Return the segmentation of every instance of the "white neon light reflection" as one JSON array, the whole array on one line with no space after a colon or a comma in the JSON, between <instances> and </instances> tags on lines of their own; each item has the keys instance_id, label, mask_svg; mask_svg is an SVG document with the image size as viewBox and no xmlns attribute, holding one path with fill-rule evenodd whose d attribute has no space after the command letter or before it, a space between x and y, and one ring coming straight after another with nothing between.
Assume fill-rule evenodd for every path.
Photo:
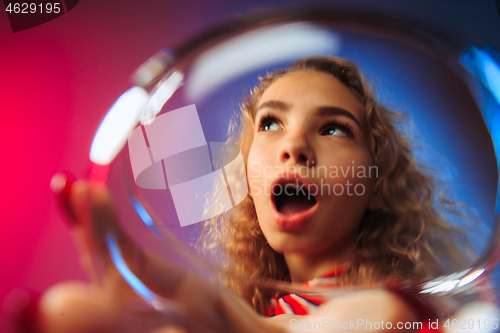
<instances>
[{"instance_id":1,"label":"white neon light reflection","mask_svg":"<svg viewBox=\"0 0 500 333\"><path fill-rule=\"evenodd\" d=\"M175 71L162 83L157 87L156 91L152 94L142 112L139 118L141 124L147 124L152 121L161 110L166 102L167 102L176 90L181 86L184 76L181 72Z\"/></svg>"},{"instance_id":2,"label":"white neon light reflection","mask_svg":"<svg viewBox=\"0 0 500 333\"><path fill-rule=\"evenodd\" d=\"M123 147L126 142L129 135L136 125L140 114L144 106L148 99L148 93L143 89L139 87L133 87L122 94L113 105L105 116L96 133L93 140L90 152L90 158L92 162L103 165L109 164Z\"/></svg>"},{"instance_id":3,"label":"white neon light reflection","mask_svg":"<svg viewBox=\"0 0 500 333\"><path fill-rule=\"evenodd\" d=\"M459 280L453 280L451 281L446 281L441 283L434 287L425 290L422 292L429 293L433 293L450 291L454 289L457 285L459 282Z\"/></svg>"},{"instance_id":4,"label":"white neon light reflection","mask_svg":"<svg viewBox=\"0 0 500 333\"><path fill-rule=\"evenodd\" d=\"M130 270L127 265L122 256L116 240L113 236L108 235L106 238L107 245L110 252L112 261L115 266L120 273L133 289L141 296L149 302L153 302L155 298L153 292L148 289Z\"/></svg>"},{"instance_id":5,"label":"white neon light reflection","mask_svg":"<svg viewBox=\"0 0 500 333\"><path fill-rule=\"evenodd\" d=\"M452 274L448 276L448 280L432 281L429 282L424 285L424 289L420 292L430 294L428 293L446 292L454 290L456 288L462 287L474 281L482 275L485 271L485 269L477 269L469 273L470 269L463 271L459 273Z\"/></svg>"},{"instance_id":6,"label":"white neon light reflection","mask_svg":"<svg viewBox=\"0 0 500 333\"><path fill-rule=\"evenodd\" d=\"M485 269L478 269L463 277L458 285L458 287L460 287L468 284L474 281L475 280L485 272Z\"/></svg>"},{"instance_id":7,"label":"white neon light reflection","mask_svg":"<svg viewBox=\"0 0 500 333\"><path fill-rule=\"evenodd\" d=\"M195 63L190 78L187 82L187 94L193 100L205 97L219 87L243 74L251 72L261 67L285 61L290 61L312 55L329 53L334 54L339 52L341 43L338 35L321 28L305 23L293 23L282 25L277 25L256 29L234 39L223 43L204 53Z\"/></svg>"}]
</instances>

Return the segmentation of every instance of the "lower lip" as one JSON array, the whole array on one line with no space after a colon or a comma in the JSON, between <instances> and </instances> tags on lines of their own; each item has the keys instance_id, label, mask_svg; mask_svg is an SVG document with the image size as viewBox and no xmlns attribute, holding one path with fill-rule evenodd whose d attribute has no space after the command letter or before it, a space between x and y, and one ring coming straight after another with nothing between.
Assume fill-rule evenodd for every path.
<instances>
[{"instance_id":1,"label":"lower lip","mask_svg":"<svg viewBox=\"0 0 500 333\"><path fill-rule=\"evenodd\" d=\"M276 223L281 229L288 230L295 230L300 228L306 224L306 223L314 213L317 209L318 203L317 201L316 204L308 209L299 213L288 215L280 212L276 210L276 206L273 202L273 217Z\"/></svg>"}]
</instances>

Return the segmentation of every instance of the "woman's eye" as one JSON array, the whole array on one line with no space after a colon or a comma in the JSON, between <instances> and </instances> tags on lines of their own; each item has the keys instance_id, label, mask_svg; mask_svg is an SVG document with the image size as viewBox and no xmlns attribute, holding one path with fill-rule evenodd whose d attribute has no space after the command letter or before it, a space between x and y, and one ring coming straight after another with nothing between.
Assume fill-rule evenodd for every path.
<instances>
[{"instance_id":1,"label":"woman's eye","mask_svg":"<svg viewBox=\"0 0 500 333\"><path fill-rule=\"evenodd\" d=\"M341 130L341 129L332 127L334 128L330 128L323 131L322 135L340 136L346 136L348 135Z\"/></svg>"},{"instance_id":2,"label":"woman's eye","mask_svg":"<svg viewBox=\"0 0 500 333\"><path fill-rule=\"evenodd\" d=\"M262 121L259 128L259 131L277 131L281 130L281 126L279 122L275 119L268 119L263 121Z\"/></svg>"},{"instance_id":3,"label":"woman's eye","mask_svg":"<svg viewBox=\"0 0 500 333\"><path fill-rule=\"evenodd\" d=\"M342 136L346 137L351 136L353 131L349 125L345 124L346 125L338 124L333 124L326 127L322 130L321 135L328 136Z\"/></svg>"}]
</instances>

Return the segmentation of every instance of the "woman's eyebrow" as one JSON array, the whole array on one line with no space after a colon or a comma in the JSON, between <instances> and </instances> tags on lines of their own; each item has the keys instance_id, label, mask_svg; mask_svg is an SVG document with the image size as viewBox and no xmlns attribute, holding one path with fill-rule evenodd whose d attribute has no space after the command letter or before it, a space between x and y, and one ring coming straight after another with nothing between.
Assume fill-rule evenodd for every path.
<instances>
[{"instance_id":1,"label":"woman's eyebrow","mask_svg":"<svg viewBox=\"0 0 500 333\"><path fill-rule=\"evenodd\" d=\"M342 115L347 117L353 120L359 127L361 129L363 128L357 118L350 112L342 108L336 107L325 106L323 107L319 107L313 115L320 117L325 117ZM261 109L266 108L270 108L275 109L281 111L288 111L291 106L285 102L272 100L266 102L259 106L260 107L256 110L255 117Z\"/></svg>"},{"instance_id":2,"label":"woman's eyebrow","mask_svg":"<svg viewBox=\"0 0 500 333\"><path fill-rule=\"evenodd\" d=\"M268 101L259 106L259 107L256 111L255 116L261 109L265 108L269 108L276 109L282 111L287 111L290 109L290 105L281 101L271 100L269 101Z\"/></svg>"},{"instance_id":3,"label":"woman's eyebrow","mask_svg":"<svg viewBox=\"0 0 500 333\"><path fill-rule=\"evenodd\" d=\"M363 128L357 118L350 112L342 108L336 107L321 107L316 110L315 114L316 116L325 117L338 115L342 115L347 117L351 119L355 122L356 122L360 129L362 129Z\"/></svg>"}]
</instances>

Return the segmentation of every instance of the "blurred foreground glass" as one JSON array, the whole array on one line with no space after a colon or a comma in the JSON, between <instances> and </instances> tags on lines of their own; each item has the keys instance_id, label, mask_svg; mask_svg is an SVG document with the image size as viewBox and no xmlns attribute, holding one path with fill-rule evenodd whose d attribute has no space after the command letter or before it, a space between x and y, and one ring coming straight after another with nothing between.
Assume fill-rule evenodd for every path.
<instances>
[{"instance_id":1,"label":"blurred foreground glass","mask_svg":"<svg viewBox=\"0 0 500 333\"><path fill-rule=\"evenodd\" d=\"M380 101L390 109L408 115L410 121L408 134L417 148L414 153L419 162L435 171L433 176L444 183L455 201L465 203L478 222L472 226L457 217L453 221L458 227L469 228L469 241L482 255L462 270L431 280L403 282L404 287L419 293L443 297L474 294L474 287L486 279L500 258L497 216L498 167L495 153L499 142L500 106L500 58L494 49L471 46L467 49L459 48L451 42L429 37L428 31L399 26L373 15L365 16L346 11L320 10L252 18L219 26L201 35L177 49L160 51L139 68L132 78L134 86L120 97L105 117L94 139L90 156L93 163L90 178L108 183L117 204L120 220L125 230L144 248L208 277L225 276L242 279L268 290L294 292L301 286L272 280L252 279L222 268L222 250L203 251L199 240L204 231L202 221L232 209L248 195L248 189L244 161L239 147L225 145L230 121L238 114L241 101L258 82L257 78L307 56L325 55L342 57L355 62L371 82ZM152 293L126 268L114 239L109 235L108 244L116 265L135 290L159 310L168 308L168 302ZM227 195L218 197L220 203L209 202L214 189L226 189ZM339 288L326 291L334 296L349 292L356 288ZM319 292L313 288L301 294ZM221 151L227 159L220 162Z\"/></svg>"}]
</instances>

